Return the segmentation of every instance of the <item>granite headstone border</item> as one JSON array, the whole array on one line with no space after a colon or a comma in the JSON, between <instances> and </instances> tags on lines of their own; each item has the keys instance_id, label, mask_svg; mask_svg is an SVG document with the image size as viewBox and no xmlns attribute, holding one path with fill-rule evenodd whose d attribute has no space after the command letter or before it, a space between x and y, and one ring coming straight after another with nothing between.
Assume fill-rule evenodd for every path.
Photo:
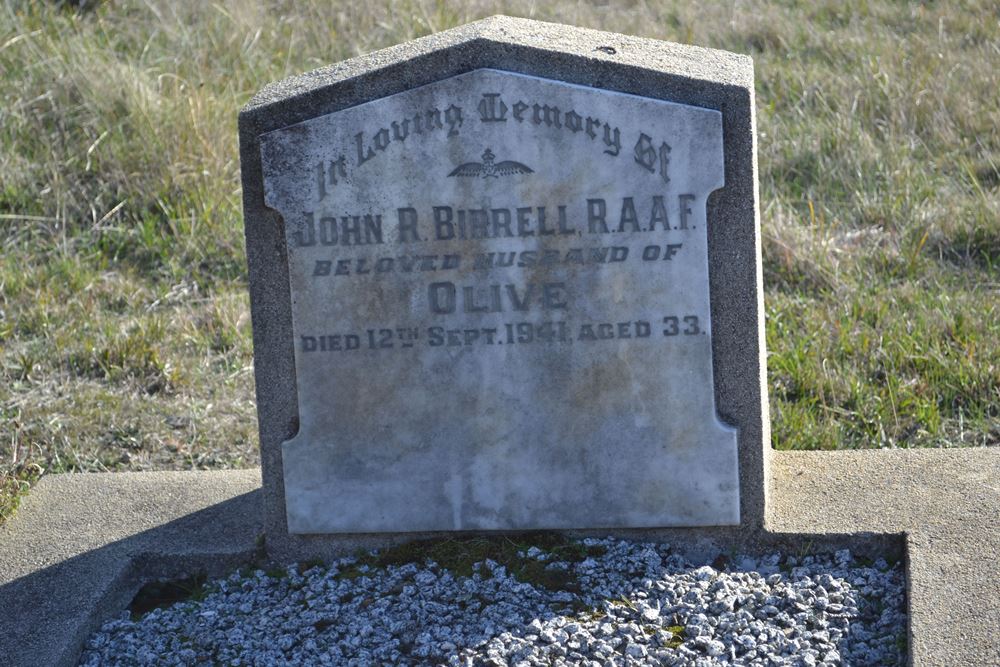
<instances>
[{"instance_id":1,"label":"granite headstone border","mask_svg":"<svg viewBox=\"0 0 1000 667\"><path fill-rule=\"evenodd\" d=\"M346 61L267 86L251 100L239 115L240 147L264 495L264 526L270 555L279 559L309 558L408 539L416 535L289 535L286 522L280 445L299 430L287 256L282 218L264 204L259 137L267 132L479 68L492 68L717 110L723 114L725 186L708 201L708 235L715 398L720 419L738 429L741 505L741 532L755 533L764 527L769 441L765 370L752 61L745 56L610 33L498 16Z\"/></svg>"}]
</instances>

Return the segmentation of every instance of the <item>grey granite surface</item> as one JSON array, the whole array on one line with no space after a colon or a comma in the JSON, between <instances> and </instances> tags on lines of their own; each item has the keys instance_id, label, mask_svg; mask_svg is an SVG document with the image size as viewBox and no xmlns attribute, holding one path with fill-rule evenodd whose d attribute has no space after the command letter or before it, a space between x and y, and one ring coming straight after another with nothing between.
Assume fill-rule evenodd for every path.
<instances>
[{"instance_id":1,"label":"grey granite surface","mask_svg":"<svg viewBox=\"0 0 1000 667\"><path fill-rule=\"evenodd\" d=\"M763 519L767 418L766 397L762 391L763 347L752 79L752 66L749 58L726 53L506 17L496 17L341 63L266 87L241 113L241 151L264 484L266 533L272 546L287 557L321 555L365 535L339 537L289 534L286 513L282 444L297 435L300 425L288 248L284 219L266 204L260 138L269 132L479 69L487 68L713 110L721 113L725 186L708 197L706 211L712 369L716 413L722 422L737 429L741 525L760 526ZM452 156L455 163L486 162L479 152ZM492 150L497 160L517 160Z\"/></svg>"}]
</instances>

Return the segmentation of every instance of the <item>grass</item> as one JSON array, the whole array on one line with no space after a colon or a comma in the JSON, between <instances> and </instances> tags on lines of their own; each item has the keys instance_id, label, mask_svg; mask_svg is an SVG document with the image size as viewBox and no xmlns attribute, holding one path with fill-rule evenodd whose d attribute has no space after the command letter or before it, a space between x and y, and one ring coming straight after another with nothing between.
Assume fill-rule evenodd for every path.
<instances>
[{"instance_id":1,"label":"grass","mask_svg":"<svg viewBox=\"0 0 1000 667\"><path fill-rule=\"evenodd\" d=\"M258 463L236 137L236 112L252 93L269 81L499 12L749 53L755 58L769 379L774 446L783 449L1000 445L1000 153L1000 10L994 2L901 3L884 0L803 3L573 2L377 0L368 3L143 1L70 3L0 0L0 415L0 520L12 511L18 494L42 472L240 467Z\"/></svg>"}]
</instances>

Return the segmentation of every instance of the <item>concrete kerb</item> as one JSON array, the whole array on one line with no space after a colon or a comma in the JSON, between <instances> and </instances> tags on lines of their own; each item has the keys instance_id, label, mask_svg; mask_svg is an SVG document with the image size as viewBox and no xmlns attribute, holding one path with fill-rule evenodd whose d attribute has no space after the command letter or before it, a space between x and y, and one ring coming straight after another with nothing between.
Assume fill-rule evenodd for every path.
<instances>
[{"instance_id":1,"label":"concrete kerb","mask_svg":"<svg viewBox=\"0 0 1000 667\"><path fill-rule=\"evenodd\" d=\"M74 665L87 636L103 622L125 609L141 586L149 581L182 578L194 572L218 574L254 558L260 527L259 470L224 472L171 472L128 474L61 475L45 476L24 500L17 514L0 531L0 666Z\"/></svg>"},{"instance_id":2,"label":"concrete kerb","mask_svg":"<svg viewBox=\"0 0 1000 667\"><path fill-rule=\"evenodd\" d=\"M905 535L910 622L909 643L914 665L1000 665L1000 529L1000 448L969 448L965 449L775 453L772 459L773 486L767 524L769 530L793 533L847 533L873 531Z\"/></svg>"},{"instance_id":3,"label":"concrete kerb","mask_svg":"<svg viewBox=\"0 0 1000 667\"><path fill-rule=\"evenodd\" d=\"M668 542L695 557L742 548L749 552L780 548L796 553L850 547L858 556L906 556L911 665L1000 664L1000 646L994 633L1000 625L1000 533L995 529L1000 512L1000 448L980 449L773 453L771 490L766 529L758 531L686 530L620 531L621 536ZM64 475L45 477L25 499L18 513L0 532L0 663L13 666L74 665L87 635L126 606L144 582L183 577L201 571L214 575L259 557L262 502L258 470L249 471ZM404 535L391 540L357 536L357 545L374 546L408 538ZM607 531L579 532L603 536Z\"/></svg>"}]
</instances>

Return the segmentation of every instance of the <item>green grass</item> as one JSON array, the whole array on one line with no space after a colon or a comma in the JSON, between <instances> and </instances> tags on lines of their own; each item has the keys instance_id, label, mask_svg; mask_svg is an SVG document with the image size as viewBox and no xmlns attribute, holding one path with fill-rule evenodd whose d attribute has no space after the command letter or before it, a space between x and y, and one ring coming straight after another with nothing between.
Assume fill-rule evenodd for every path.
<instances>
[{"instance_id":1,"label":"green grass","mask_svg":"<svg viewBox=\"0 0 1000 667\"><path fill-rule=\"evenodd\" d=\"M235 467L257 464L236 129L237 111L252 93L270 81L498 12L745 52L755 57L769 378L774 446L784 449L1000 445L1000 104L1000 10L994 2L906 3L885 1L808 3L572 2L259 2L92 2L86 11L65 3L0 1L0 412L0 520L39 472Z\"/></svg>"}]
</instances>

